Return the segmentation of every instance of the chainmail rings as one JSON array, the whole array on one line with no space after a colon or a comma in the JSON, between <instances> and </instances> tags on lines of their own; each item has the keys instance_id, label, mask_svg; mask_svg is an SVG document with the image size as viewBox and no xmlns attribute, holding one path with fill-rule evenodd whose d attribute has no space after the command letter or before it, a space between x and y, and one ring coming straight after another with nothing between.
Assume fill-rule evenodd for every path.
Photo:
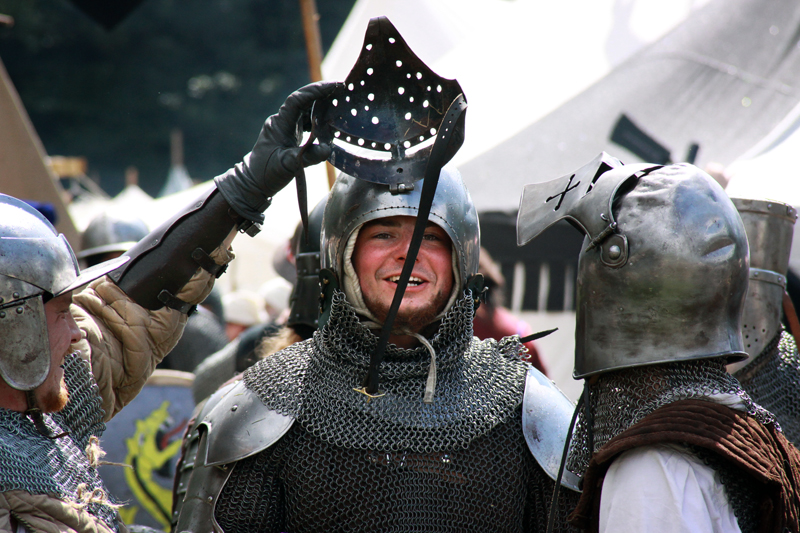
<instances>
[{"instance_id":1,"label":"chainmail rings","mask_svg":"<svg viewBox=\"0 0 800 533\"><path fill-rule=\"evenodd\" d=\"M381 367L380 392L383 396L371 400L353 389L360 387L368 367L370 355L377 343L377 337L363 325L342 292L335 292L329 322L308 341L296 344L259 362L244 374L244 383L271 409L294 417L311 434L329 443L346 448L388 452L432 453L465 448L473 441L519 413L527 367L519 358L521 346L515 336L499 342L492 340L480 341L472 337L472 298L468 290L454 305L441 322L438 332L431 340L437 359L438 382L433 404L422 403L431 356L424 347L408 350L390 346Z\"/></svg>"},{"instance_id":2,"label":"chainmail rings","mask_svg":"<svg viewBox=\"0 0 800 533\"><path fill-rule=\"evenodd\" d=\"M104 431L103 414L98 388L85 361L77 353L67 356L63 365L65 379L71 398L62 412L42 416L52 435L69 434L60 438L50 440L39 433L30 418L19 412L0 409L0 491L21 490L34 494L54 494L63 500L84 508L114 530L118 529L116 512L113 499L106 491L96 468L90 464L85 451L91 437L100 435ZM103 494L111 505L88 501L87 496Z\"/></svg>"},{"instance_id":3,"label":"chainmail rings","mask_svg":"<svg viewBox=\"0 0 800 533\"><path fill-rule=\"evenodd\" d=\"M545 532L554 483L538 465L526 445L520 426L521 412L517 409L515 417L497 426L487 434L476 439L465 449L429 453L372 451L339 447L314 437L297 423L273 446L236 464L217 504L215 515L225 533L284 532L348 532L502 533ZM577 532L566 524L566 516L576 505L578 494L564 489L561 493L555 533Z\"/></svg>"},{"instance_id":4,"label":"chainmail rings","mask_svg":"<svg viewBox=\"0 0 800 533\"><path fill-rule=\"evenodd\" d=\"M753 401L737 380L726 372L724 361L720 359L704 359L638 367L601 374L595 383L586 386L584 394L590 394L590 410L593 421L592 434L593 449L589 449L590 436L587 425L584 403L579 406L581 410L573 435L567 466L570 471L582 476L588 466L591 456L610 440L660 407L680 400L707 398L721 393L740 397L750 415L763 424L776 423L772 414Z\"/></svg>"},{"instance_id":5,"label":"chainmail rings","mask_svg":"<svg viewBox=\"0 0 800 533\"><path fill-rule=\"evenodd\" d=\"M783 329L755 360L734 374L752 399L775 415L787 439L797 446L800 442L800 358L795 340L791 334Z\"/></svg>"}]
</instances>

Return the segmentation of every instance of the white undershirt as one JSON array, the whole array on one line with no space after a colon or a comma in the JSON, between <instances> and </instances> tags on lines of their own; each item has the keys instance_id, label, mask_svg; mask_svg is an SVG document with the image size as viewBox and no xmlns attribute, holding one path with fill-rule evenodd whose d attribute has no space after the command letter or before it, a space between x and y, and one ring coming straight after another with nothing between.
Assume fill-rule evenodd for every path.
<instances>
[{"instance_id":1,"label":"white undershirt","mask_svg":"<svg viewBox=\"0 0 800 533\"><path fill-rule=\"evenodd\" d=\"M670 444L663 444L637 448L624 452L613 461L605 477L601 494L599 522L599 533L741 533L724 488L714 470L706 465L684 447ZM733 408L744 409L738 398L727 395L720 395L709 399Z\"/></svg>"}]
</instances>

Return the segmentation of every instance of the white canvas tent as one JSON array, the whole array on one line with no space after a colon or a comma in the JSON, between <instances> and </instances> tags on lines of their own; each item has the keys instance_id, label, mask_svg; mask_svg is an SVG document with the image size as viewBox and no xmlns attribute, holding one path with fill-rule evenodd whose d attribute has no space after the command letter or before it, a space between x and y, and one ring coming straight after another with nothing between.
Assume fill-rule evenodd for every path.
<instances>
[{"instance_id":1,"label":"white canvas tent","mask_svg":"<svg viewBox=\"0 0 800 533\"><path fill-rule=\"evenodd\" d=\"M466 142L453 161L458 164L473 158L508 138L579 93L644 46L658 39L707 1L611 0L566 0L559 2L543 2L538 0L358 0L324 60L323 71L325 79L344 80L359 54L370 17L387 16L419 57L439 75L459 80L469 103Z\"/></svg>"}]
</instances>

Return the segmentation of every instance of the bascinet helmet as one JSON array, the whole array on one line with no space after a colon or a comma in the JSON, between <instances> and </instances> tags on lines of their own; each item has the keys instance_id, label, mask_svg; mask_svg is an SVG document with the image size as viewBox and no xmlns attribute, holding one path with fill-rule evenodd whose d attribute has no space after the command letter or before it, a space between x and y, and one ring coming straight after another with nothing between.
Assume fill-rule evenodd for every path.
<instances>
[{"instance_id":1,"label":"bascinet helmet","mask_svg":"<svg viewBox=\"0 0 800 533\"><path fill-rule=\"evenodd\" d=\"M744 350L749 354L751 360L759 355L781 330L782 303L786 286L786 274L788 269L794 226L798 212L790 205L774 201L736 198L731 198L740 215L745 228L749 245L750 259L749 286L742 321Z\"/></svg>"},{"instance_id":2,"label":"bascinet helmet","mask_svg":"<svg viewBox=\"0 0 800 533\"><path fill-rule=\"evenodd\" d=\"M0 269L0 377L13 388L21 390L32 390L44 381L50 370L50 348L44 306L45 298L56 297L83 285L125 262L128 259L117 259L81 273L74 253L63 235L58 233L45 217L29 205L10 196L0 195Z\"/></svg>"},{"instance_id":3,"label":"bascinet helmet","mask_svg":"<svg viewBox=\"0 0 800 533\"><path fill-rule=\"evenodd\" d=\"M720 186L702 170L688 163L668 166L640 165L622 166L619 161L604 154L574 174L550 182L526 186L521 202L518 224L518 244L524 244L557 220L566 219L587 234L579 257L575 367L573 376L578 379L612 370L685 360L725 357L731 362L746 358L742 345L741 316L748 283L749 260L746 233L735 207Z\"/></svg>"},{"instance_id":4,"label":"bascinet helmet","mask_svg":"<svg viewBox=\"0 0 800 533\"><path fill-rule=\"evenodd\" d=\"M456 237L453 226L452 210L435 205L441 189L444 198L452 194L468 198L462 184L444 183L458 173L441 170L462 145L464 138L466 99L457 80L441 78L416 56L390 21L384 17L370 19L360 56L343 83L326 98L317 100L312 111L313 131L321 142L331 144L330 163L344 173L334 186L323 222L323 299L321 323L326 320L326 302L332 291L328 274L333 270L340 273L342 255L353 230L371 219L395 215L419 215L393 301L383 325L365 382L364 392L374 395L378 389L378 372L394 321L419 248L425 223L431 219L448 233L458 254L461 286L472 271L471 244L461 241L471 235ZM474 264L477 269L478 246L477 217L464 219L464 224L475 222ZM335 196L355 196L360 203L347 199L346 209L332 203ZM345 292L355 285L344 280ZM469 212L470 202L459 209Z\"/></svg>"},{"instance_id":5,"label":"bascinet helmet","mask_svg":"<svg viewBox=\"0 0 800 533\"><path fill-rule=\"evenodd\" d=\"M321 268L333 270L341 277L346 246L352 233L366 223L377 219L395 216L417 216L421 186L399 193L393 193L388 185L368 182L341 173L331 190L323 219ZM451 240L458 264L457 275L463 290L468 282L477 272L480 247L480 238L477 212L459 173L454 167L445 166L441 171L438 185L428 219L444 230Z\"/></svg>"}]
</instances>

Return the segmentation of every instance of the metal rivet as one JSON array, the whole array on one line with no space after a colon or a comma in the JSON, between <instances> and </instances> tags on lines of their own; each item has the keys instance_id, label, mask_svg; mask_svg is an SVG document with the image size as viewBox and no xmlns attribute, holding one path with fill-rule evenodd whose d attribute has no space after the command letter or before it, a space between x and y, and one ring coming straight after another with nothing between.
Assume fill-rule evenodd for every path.
<instances>
[{"instance_id":1,"label":"metal rivet","mask_svg":"<svg viewBox=\"0 0 800 533\"><path fill-rule=\"evenodd\" d=\"M1 305L4 301L4 298L0 297L0 303Z\"/></svg>"},{"instance_id":2,"label":"metal rivet","mask_svg":"<svg viewBox=\"0 0 800 533\"><path fill-rule=\"evenodd\" d=\"M18 292L14 292L12 296L13 296L14 299L16 299L20 297L20 294Z\"/></svg>"},{"instance_id":3,"label":"metal rivet","mask_svg":"<svg viewBox=\"0 0 800 533\"><path fill-rule=\"evenodd\" d=\"M610 259L614 260L618 259L621 255L621 250L619 246L617 245L613 245L609 247L608 251L608 255Z\"/></svg>"},{"instance_id":4,"label":"metal rivet","mask_svg":"<svg viewBox=\"0 0 800 533\"><path fill-rule=\"evenodd\" d=\"M16 310L17 314L22 314L23 312L23 308L21 307L17 307Z\"/></svg>"},{"instance_id":5,"label":"metal rivet","mask_svg":"<svg viewBox=\"0 0 800 533\"><path fill-rule=\"evenodd\" d=\"M5 311L0 311L0 318L5 318L6 316L6 315Z\"/></svg>"},{"instance_id":6,"label":"metal rivet","mask_svg":"<svg viewBox=\"0 0 800 533\"><path fill-rule=\"evenodd\" d=\"M325 297L325 296L324 292L321 292L319 296L320 299L324 299Z\"/></svg>"},{"instance_id":7,"label":"metal rivet","mask_svg":"<svg viewBox=\"0 0 800 533\"><path fill-rule=\"evenodd\" d=\"M213 497L211 496L210 495L207 499L207 500L209 503L213 502Z\"/></svg>"},{"instance_id":8,"label":"metal rivet","mask_svg":"<svg viewBox=\"0 0 800 533\"><path fill-rule=\"evenodd\" d=\"M231 407L231 411L234 412L238 409L238 405L234 405Z\"/></svg>"},{"instance_id":9,"label":"metal rivet","mask_svg":"<svg viewBox=\"0 0 800 533\"><path fill-rule=\"evenodd\" d=\"M329 285L329 279L325 278L324 280L323 278L323 284L327 285L328 283Z\"/></svg>"},{"instance_id":10,"label":"metal rivet","mask_svg":"<svg viewBox=\"0 0 800 533\"><path fill-rule=\"evenodd\" d=\"M754 272L754 277L758 277L759 273L760 272L755 271L757 272Z\"/></svg>"}]
</instances>

